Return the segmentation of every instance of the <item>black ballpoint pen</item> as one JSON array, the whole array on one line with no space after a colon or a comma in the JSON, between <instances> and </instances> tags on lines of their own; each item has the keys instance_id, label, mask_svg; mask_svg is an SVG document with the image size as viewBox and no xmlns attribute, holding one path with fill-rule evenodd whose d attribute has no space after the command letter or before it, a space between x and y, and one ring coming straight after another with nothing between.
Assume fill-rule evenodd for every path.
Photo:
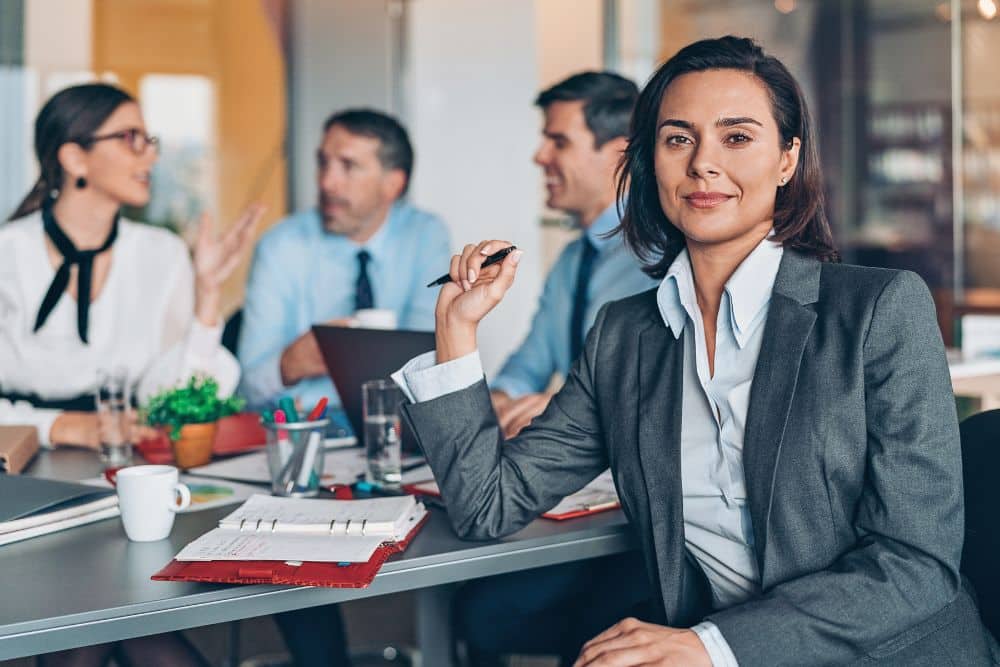
<instances>
[{"instance_id":1,"label":"black ballpoint pen","mask_svg":"<svg viewBox=\"0 0 1000 667\"><path fill-rule=\"evenodd\" d=\"M481 268L485 268L501 262L508 255L518 248L512 245L488 256L481 266ZM446 284L452 280L450 274L445 274L427 285L428 288Z\"/></svg>"}]
</instances>

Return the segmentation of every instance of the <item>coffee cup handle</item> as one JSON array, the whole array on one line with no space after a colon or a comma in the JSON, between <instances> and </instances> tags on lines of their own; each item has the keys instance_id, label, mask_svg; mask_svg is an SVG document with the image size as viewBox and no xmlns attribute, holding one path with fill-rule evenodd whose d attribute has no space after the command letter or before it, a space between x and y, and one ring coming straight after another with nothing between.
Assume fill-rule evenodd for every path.
<instances>
[{"instance_id":1,"label":"coffee cup handle","mask_svg":"<svg viewBox=\"0 0 1000 667\"><path fill-rule=\"evenodd\" d=\"M188 507L191 502L191 494L189 488L183 483L177 483L174 488L174 490L177 495L177 501L176 501L170 505L170 511L178 512Z\"/></svg>"}]
</instances>

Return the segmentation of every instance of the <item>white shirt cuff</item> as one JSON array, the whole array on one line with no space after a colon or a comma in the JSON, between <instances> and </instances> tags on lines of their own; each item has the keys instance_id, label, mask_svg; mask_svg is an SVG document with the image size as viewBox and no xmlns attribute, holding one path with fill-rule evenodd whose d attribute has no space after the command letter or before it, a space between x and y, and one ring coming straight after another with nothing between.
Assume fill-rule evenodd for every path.
<instances>
[{"instance_id":1,"label":"white shirt cuff","mask_svg":"<svg viewBox=\"0 0 1000 667\"><path fill-rule=\"evenodd\" d=\"M399 370L392 374L392 378L412 402L423 402L432 400L441 396L468 388L483 379L484 375L479 352L476 350L468 354L441 364L436 364L436 351L431 351L413 358Z\"/></svg>"},{"instance_id":2,"label":"white shirt cuff","mask_svg":"<svg viewBox=\"0 0 1000 667\"><path fill-rule=\"evenodd\" d=\"M187 342L187 351L191 358L202 360L210 359L214 357L222 339L223 328L222 324L210 327L203 324L196 318L191 321Z\"/></svg>"},{"instance_id":3,"label":"white shirt cuff","mask_svg":"<svg viewBox=\"0 0 1000 667\"><path fill-rule=\"evenodd\" d=\"M695 632L705 647L712 661L713 667L738 667L738 663L727 642L716 625L708 620L691 627L691 630Z\"/></svg>"}]
</instances>

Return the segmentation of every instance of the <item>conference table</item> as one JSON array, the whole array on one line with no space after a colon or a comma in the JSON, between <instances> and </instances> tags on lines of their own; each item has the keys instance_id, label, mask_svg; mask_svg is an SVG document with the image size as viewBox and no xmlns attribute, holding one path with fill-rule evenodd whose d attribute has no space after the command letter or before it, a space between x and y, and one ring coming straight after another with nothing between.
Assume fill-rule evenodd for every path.
<instances>
[{"instance_id":1,"label":"conference table","mask_svg":"<svg viewBox=\"0 0 1000 667\"><path fill-rule=\"evenodd\" d=\"M561 522L539 519L508 538L483 542L463 541L456 537L443 510L430 507L430 518L405 552L392 557L366 589L338 589L260 585L226 585L151 581L150 576L166 564L182 547L216 525L233 506L180 514L169 538L153 543L128 542L119 519L111 519L0 547L0 660L254 617L373 596L415 590L417 599L417 638L424 665L447 667L452 664L448 603L455 583L480 577L620 553L634 548L634 541L623 513L617 510ZM76 480L98 476L102 470L94 452L72 449L42 451L25 474L49 478Z\"/></svg>"}]
</instances>

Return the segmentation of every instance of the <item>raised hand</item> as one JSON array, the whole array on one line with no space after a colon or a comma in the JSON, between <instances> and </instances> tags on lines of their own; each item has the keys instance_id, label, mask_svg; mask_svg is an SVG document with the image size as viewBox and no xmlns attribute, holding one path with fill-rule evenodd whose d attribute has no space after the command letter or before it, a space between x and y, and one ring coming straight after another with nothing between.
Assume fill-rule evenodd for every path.
<instances>
[{"instance_id":1,"label":"raised hand","mask_svg":"<svg viewBox=\"0 0 1000 667\"><path fill-rule=\"evenodd\" d=\"M522 251L516 249L500 263L485 268L481 267L489 255L511 245L508 241L492 240L465 246L461 254L452 257L449 273L453 281L441 287L436 308L437 362L441 363L467 354L476 349L476 331L478 324L502 299L513 282Z\"/></svg>"},{"instance_id":2,"label":"raised hand","mask_svg":"<svg viewBox=\"0 0 1000 667\"><path fill-rule=\"evenodd\" d=\"M194 252L194 261L196 296L195 314L204 325L211 326L218 324L222 285L243 259L251 244L253 230L267 208L260 204L252 204L246 208L240 216L223 236L219 239L211 217L206 213L202 214Z\"/></svg>"}]
</instances>

